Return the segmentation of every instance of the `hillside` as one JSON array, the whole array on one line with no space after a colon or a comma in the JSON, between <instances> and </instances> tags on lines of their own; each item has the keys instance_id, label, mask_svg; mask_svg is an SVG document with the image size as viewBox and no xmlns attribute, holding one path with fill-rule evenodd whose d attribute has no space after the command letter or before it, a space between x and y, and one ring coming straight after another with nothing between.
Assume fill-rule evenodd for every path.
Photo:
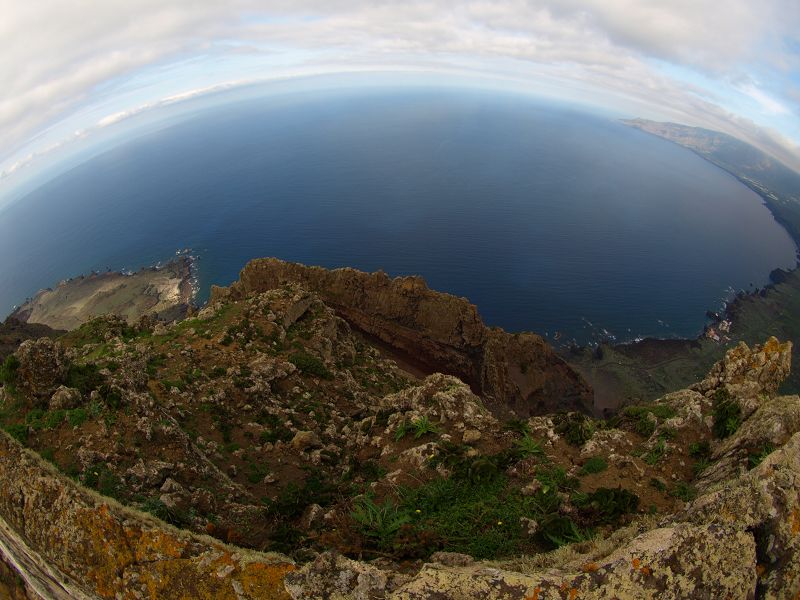
<instances>
[{"instance_id":1,"label":"hillside","mask_svg":"<svg viewBox=\"0 0 800 600\"><path fill-rule=\"evenodd\" d=\"M631 406L612 420L596 420L574 409L585 385L544 343L484 327L468 301L430 291L420 279L308 268L272 260L249 263L231 289L215 289L210 304L195 316L169 325L145 318L133 325L114 317L97 318L60 337L24 341L0 369L0 422L11 437L0 436L0 474L8 484L0 491L0 554L28 557L17 590L55 584L87 597L388 598L544 598L563 592L578 597L752 597L756 593L800 592L800 517L797 513L800 398L776 394L789 372L791 344L770 339L762 346L737 345L698 384L645 405Z\"/></svg>"}]
</instances>

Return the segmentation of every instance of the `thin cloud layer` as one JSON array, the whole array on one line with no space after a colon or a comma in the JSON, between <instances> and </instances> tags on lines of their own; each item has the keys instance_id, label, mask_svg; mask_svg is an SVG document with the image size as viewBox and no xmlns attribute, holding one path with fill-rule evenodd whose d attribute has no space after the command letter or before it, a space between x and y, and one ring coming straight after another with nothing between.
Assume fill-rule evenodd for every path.
<instances>
[{"instance_id":1,"label":"thin cloud layer","mask_svg":"<svg viewBox=\"0 0 800 600\"><path fill-rule=\"evenodd\" d=\"M85 0L67 3L56 0L0 0L0 81L4 82L0 106L0 170L8 171L64 140L52 139L61 129L82 134L93 126L106 126L196 88L215 89L232 81L265 79L298 72L332 72L362 68L399 68L496 74L535 89L545 80L551 90L561 88L566 99L580 98L634 116L662 118L723 130L755 144L795 168L800 168L798 101L800 86L800 4L795 0L663 1L631 0L457 1L433 0L404 2L327 0L257 1L138 0L134 2ZM130 96L131 102L89 123L81 120L93 107L118 104ZM174 76L183 70L207 73L184 89L175 89ZM130 91L143 78L149 82L146 90ZM225 64L216 76L213 66Z\"/></svg>"}]
</instances>

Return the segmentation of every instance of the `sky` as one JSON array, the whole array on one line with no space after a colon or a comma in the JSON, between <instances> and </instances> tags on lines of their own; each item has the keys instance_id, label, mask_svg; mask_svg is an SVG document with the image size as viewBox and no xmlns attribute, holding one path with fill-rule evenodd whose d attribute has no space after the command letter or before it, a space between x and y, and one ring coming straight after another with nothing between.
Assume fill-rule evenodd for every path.
<instances>
[{"instance_id":1,"label":"sky","mask_svg":"<svg viewBox=\"0 0 800 600\"><path fill-rule=\"evenodd\" d=\"M593 106L622 116L671 121L723 131L752 144L800 171L800 2L796 0L503 0L493 1L407 0L403 2L369 0L0 0L0 189L45 160L116 129L131 117L216 91L254 83L322 75L380 74L381 81L406 81L415 74L509 89Z\"/></svg>"}]
</instances>

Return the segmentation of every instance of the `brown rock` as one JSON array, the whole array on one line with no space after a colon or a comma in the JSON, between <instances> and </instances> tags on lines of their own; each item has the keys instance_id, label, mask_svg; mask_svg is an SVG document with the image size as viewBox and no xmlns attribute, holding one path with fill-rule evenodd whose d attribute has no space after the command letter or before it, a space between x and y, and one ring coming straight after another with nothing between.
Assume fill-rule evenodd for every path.
<instances>
[{"instance_id":1,"label":"brown rock","mask_svg":"<svg viewBox=\"0 0 800 600\"><path fill-rule=\"evenodd\" d=\"M421 277L390 277L382 272L370 274L347 268L330 270L267 258L250 261L240 273L240 280L228 288L212 287L211 303L228 298L237 299L279 287L287 283L296 283L318 294L355 328L377 338L410 362L429 372L439 371L460 377L497 412L506 413L510 409L526 415L557 409L589 410L593 394L588 384L552 350L542 338L533 334L511 335L499 329L486 327L478 315L476 307L465 299L430 290Z\"/></svg>"}]
</instances>

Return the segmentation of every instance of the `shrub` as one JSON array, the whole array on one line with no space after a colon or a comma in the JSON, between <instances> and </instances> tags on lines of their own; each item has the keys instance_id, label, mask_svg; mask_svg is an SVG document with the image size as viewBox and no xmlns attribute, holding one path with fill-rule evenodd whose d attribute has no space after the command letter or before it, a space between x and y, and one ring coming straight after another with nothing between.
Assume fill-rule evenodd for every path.
<instances>
[{"instance_id":1,"label":"shrub","mask_svg":"<svg viewBox=\"0 0 800 600\"><path fill-rule=\"evenodd\" d=\"M23 445L27 444L29 430L27 425L21 424L12 424L5 427L6 432L13 437Z\"/></svg>"},{"instance_id":2,"label":"shrub","mask_svg":"<svg viewBox=\"0 0 800 600\"><path fill-rule=\"evenodd\" d=\"M664 437L659 437L656 445L642 456L643 460L649 465L653 466L659 462L664 456L666 452L666 443Z\"/></svg>"},{"instance_id":3,"label":"shrub","mask_svg":"<svg viewBox=\"0 0 800 600\"><path fill-rule=\"evenodd\" d=\"M304 351L296 351L289 355L288 360L298 368L303 374L316 376L321 378L328 379L332 378L332 375L325 365L322 360Z\"/></svg>"},{"instance_id":4,"label":"shrub","mask_svg":"<svg viewBox=\"0 0 800 600\"><path fill-rule=\"evenodd\" d=\"M80 365L76 364L71 364L68 369L66 379L66 386L78 389L82 394L87 395L92 391L99 388L104 382L104 378L99 372L99 368L93 364Z\"/></svg>"},{"instance_id":5,"label":"shrub","mask_svg":"<svg viewBox=\"0 0 800 600\"><path fill-rule=\"evenodd\" d=\"M591 520L607 523L617 522L620 518L626 514L634 512L638 509L639 496L624 488L608 488L602 487L589 494L581 494L574 497L573 502L583 513L591 516Z\"/></svg>"},{"instance_id":6,"label":"shrub","mask_svg":"<svg viewBox=\"0 0 800 600\"><path fill-rule=\"evenodd\" d=\"M596 429L596 425L594 421L585 415L575 412L570 413L563 413L555 416L554 420L555 424L555 432L563 436L568 443L575 446L581 446L592 437Z\"/></svg>"},{"instance_id":7,"label":"shrub","mask_svg":"<svg viewBox=\"0 0 800 600\"><path fill-rule=\"evenodd\" d=\"M539 442L538 442L525 433L522 438L514 441L514 448L517 454L521 458L525 458L533 456L540 457L546 457L546 455Z\"/></svg>"},{"instance_id":8,"label":"shrub","mask_svg":"<svg viewBox=\"0 0 800 600\"><path fill-rule=\"evenodd\" d=\"M713 421L713 431L717 438L727 438L738 430L742 420L741 413L741 408L738 402L724 389L718 389L715 395L712 409Z\"/></svg>"},{"instance_id":9,"label":"shrub","mask_svg":"<svg viewBox=\"0 0 800 600\"><path fill-rule=\"evenodd\" d=\"M748 454L748 464L750 469L757 467L768 455L775 451L775 446L770 442L766 442L756 451Z\"/></svg>"}]
</instances>

